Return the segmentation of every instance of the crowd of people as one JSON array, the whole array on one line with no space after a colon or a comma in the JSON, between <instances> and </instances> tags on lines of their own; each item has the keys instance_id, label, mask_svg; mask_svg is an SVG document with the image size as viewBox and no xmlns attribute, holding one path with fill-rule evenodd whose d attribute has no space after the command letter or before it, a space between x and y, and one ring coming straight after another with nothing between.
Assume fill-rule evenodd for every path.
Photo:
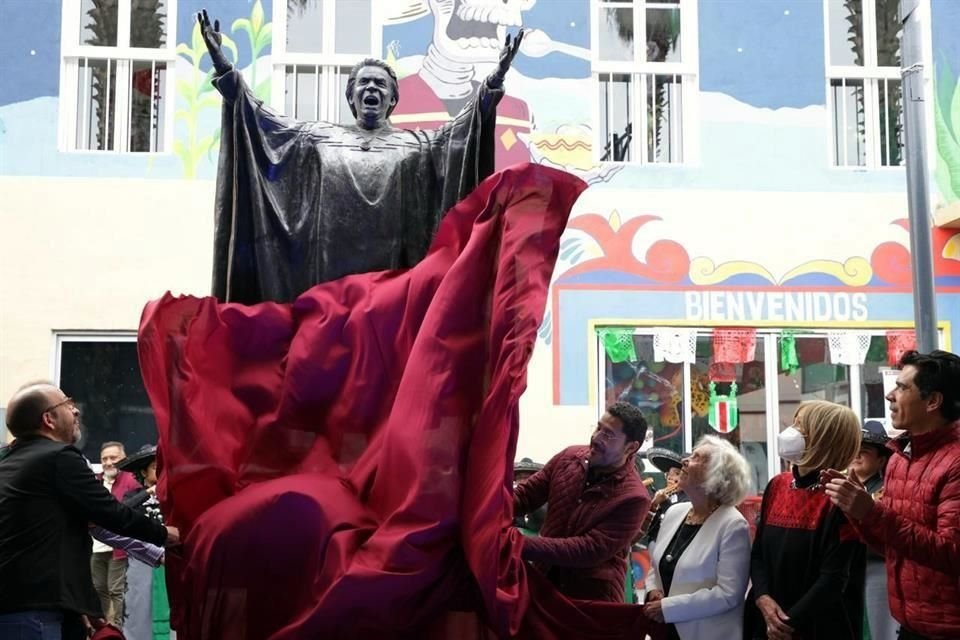
<instances>
[{"instance_id":1,"label":"crowd of people","mask_svg":"<svg viewBox=\"0 0 960 640\"><path fill-rule=\"evenodd\" d=\"M163 524L155 497L156 474L155 449L127 459L122 442L104 442L100 450L101 473L96 473L76 445L80 437L80 412L72 398L49 382L34 382L20 388L7 405L6 425L15 441L0 452L0 637L33 640L77 640L81 638L123 638L121 630L126 627L129 639L163 637L162 624L156 637L153 625L137 628L137 618L143 607L134 605L144 566L147 577L165 561L165 547L179 544L179 530Z\"/></svg>"},{"instance_id":2,"label":"crowd of people","mask_svg":"<svg viewBox=\"0 0 960 640\"><path fill-rule=\"evenodd\" d=\"M637 409L625 403L615 403L599 421L589 447L571 447L558 454L533 475L514 484L517 518L548 504L540 535L548 539L528 544L526 554L567 596L623 601L623 573L629 541L641 540L649 546L650 569L644 583L644 612L649 618L666 623L670 639L709 640L733 638L783 640L960 639L960 356L938 350L928 354L909 352L901 361L896 386L888 395L892 427L903 434L891 440L879 421L860 422L850 407L824 401L804 401L778 439L778 451L788 469L768 482L752 543L749 524L736 507L750 490L750 466L732 444L716 436L704 437L686 457L663 449L650 449L646 456L667 478L667 486L650 501L633 458L648 429ZM524 471L536 465L527 459Z\"/></svg>"},{"instance_id":3,"label":"crowd of people","mask_svg":"<svg viewBox=\"0 0 960 640\"><path fill-rule=\"evenodd\" d=\"M879 421L861 424L851 408L825 401L804 401L778 439L778 450L788 469L767 484L754 536L737 506L751 491L751 466L731 443L717 436L704 436L688 456L653 448L645 454L666 476L668 485L651 499L635 461L648 427L640 409L622 401L607 407L587 445L567 447L542 466L526 458L515 466L514 495L515 525L526 533L522 557L570 599L624 602L630 545L642 539L649 547L650 569L644 583L643 614L665 626L668 639L862 640L960 638L960 356L939 351L904 355L894 391L888 394L893 428L903 433L892 441ZM0 637L39 639L97 637L170 638L163 565L166 546L179 544L179 531L165 524L157 494L156 446L148 446L128 457L121 442L102 443L97 475L76 445L81 414L71 398L49 382L22 386L7 405L7 426L15 440L0 452Z\"/></svg>"}]
</instances>

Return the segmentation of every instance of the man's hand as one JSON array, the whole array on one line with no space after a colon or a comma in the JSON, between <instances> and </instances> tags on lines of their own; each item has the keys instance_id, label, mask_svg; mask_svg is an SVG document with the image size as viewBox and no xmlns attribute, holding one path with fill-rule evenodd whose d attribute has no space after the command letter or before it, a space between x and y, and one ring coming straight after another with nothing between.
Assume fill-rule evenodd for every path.
<instances>
[{"instance_id":1,"label":"man's hand","mask_svg":"<svg viewBox=\"0 0 960 640\"><path fill-rule=\"evenodd\" d=\"M769 596L764 595L756 599L756 604L762 615L766 624L767 630L767 635L769 640L791 640L794 631L792 627L787 624L789 618L781 608L776 601Z\"/></svg>"},{"instance_id":2,"label":"man's hand","mask_svg":"<svg viewBox=\"0 0 960 640\"><path fill-rule=\"evenodd\" d=\"M656 589L647 593L645 601L647 603L655 602L664 598L664 594L660 589Z\"/></svg>"},{"instance_id":3,"label":"man's hand","mask_svg":"<svg viewBox=\"0 0 960 640\"><path fill-rule=\"evenodd\" d=\"M212 25L205 9L197 14L197 18L203 38L214 66L219 75L231 70L231 66L224 55L221 47L222 43L222 36L219 29L219 20L215 20Z\"/></svg>"},{"instance_id":4,"label":"man's hand","mask_svg":"<svg viewBox=\"0 0 960 640\"><path fill-rule=\"evenodd\" d=\"M164 544L165 547L170 547L179 545L181 543L179 531L176 527L168 526L164 528L166 528L167 532L167 538Z\"/></svg>"},{"instance_id":5,"label":"man's hand","mask_svg":"<svg viewBox=\"0 0 960 640\"><path fill-rule=\"evenodd\" d=\"M836 470L828 469L821 472L820 480L825 486L825 492L833 504L837 505L844 513L856 520L860 520L870 513L874 506L874 499L866 490L855 474L849 473L845 476Z\"/></svg>"},{"instance_id":6,"label":"man's hand","mask_svg":"<svg viewBox=\"0 0 960 640\"><path fill-rule=\"evenodd\" d=\"M646 603L643 608L643 612L646 617L657 622L663 623L664 621L662 606L662 594L660 599Z\"/></svg>"},{"instance_id":7,"label":"man's hand","mask_svg":"<svg viewBox=\"0 0 960 640\"><path fill-rule=\"evenodd\" d=\"M504 46L501 50L497 69L488 76L486 83L490 88L499 88L502 84L507 71L511 68L512 62L520 48L521 43L525 33L525 30L521 28L515 37L512 38L510 34L506 35Z\"/></svg>"}]
</instances>

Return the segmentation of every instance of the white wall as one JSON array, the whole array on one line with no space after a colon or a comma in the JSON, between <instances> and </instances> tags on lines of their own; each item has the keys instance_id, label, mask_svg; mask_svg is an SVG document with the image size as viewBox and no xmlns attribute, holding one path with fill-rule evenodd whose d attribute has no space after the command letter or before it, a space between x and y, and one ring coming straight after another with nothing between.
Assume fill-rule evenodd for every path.
<instances>
[{"instance_id":1,"label":"white wall","mask_svg":"<svg viewBox=\"0 0 960 640\"><path fill-rule=\"evenodd\" d=\"M174 293L208 294L211 280L214 183L209 181L117 179L0 177L2 242L0 246L0 405L5 405L17 387L29 380L50 377L54 330L136 330L144 304L171 289Z\"/></svg>"}]
</instances>

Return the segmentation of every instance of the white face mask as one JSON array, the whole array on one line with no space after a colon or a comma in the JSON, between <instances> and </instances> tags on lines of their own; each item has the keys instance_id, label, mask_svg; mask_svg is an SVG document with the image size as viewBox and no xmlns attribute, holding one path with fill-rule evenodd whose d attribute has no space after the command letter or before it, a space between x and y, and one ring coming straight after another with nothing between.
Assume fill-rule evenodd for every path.
<instances>
[{"instance_id":1,"label":"white face mask","mask_svg":"<svg viewBox=\"0 0 960 640\"><path fill-rule=\"evenodd\" d=\"M780 457L792 463L797 463L802 458L806 445L803 435L794 426L790 426L778 434L778 449Z\"/></svg>"}]
</instances>

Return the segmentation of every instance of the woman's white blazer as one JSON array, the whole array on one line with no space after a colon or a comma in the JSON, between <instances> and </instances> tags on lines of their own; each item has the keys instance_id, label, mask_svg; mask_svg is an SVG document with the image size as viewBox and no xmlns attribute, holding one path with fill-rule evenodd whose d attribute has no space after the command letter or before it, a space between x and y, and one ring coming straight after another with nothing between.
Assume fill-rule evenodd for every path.
<instances>
[{"instance_id":1,"label":"woman's white blazer","mask_svg":"<svg viewBox=\"0 0 960 640\"><path fill-rule=\"evenodd\" d=\"M750 561L749 525L736 507L721 507L708 517L695 537L681 555L676 565L670 591L662 601L662 611L666 622L675 624L681 640L701 640L740 639L742 635L745 596L749 579ZM678 503L669 509L663 519L657 539L650 548L651 569L645 585L646 591L662 590L658 569L661 558L692 507L690 503Z\"/></svg>"}]
</instances>

